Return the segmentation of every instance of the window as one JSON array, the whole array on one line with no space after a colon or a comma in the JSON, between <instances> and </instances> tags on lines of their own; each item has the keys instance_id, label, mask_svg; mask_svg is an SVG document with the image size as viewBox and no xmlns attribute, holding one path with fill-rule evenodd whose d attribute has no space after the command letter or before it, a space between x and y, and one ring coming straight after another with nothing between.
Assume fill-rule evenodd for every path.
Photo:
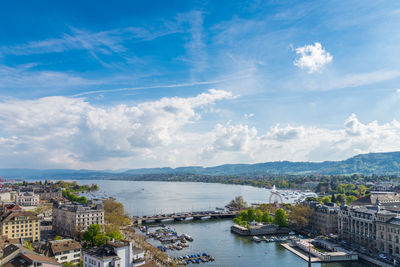
<instances>
[{"instance_id":1,"label":"window","mask_svg":"<svg viewBox=\"0 0 400 267\"><path fill-rule=\"evenodd\" d=\"M61 260L66 260L67 258L67 256L64 256L59 259Z\"/></svg>"}]
</instances>

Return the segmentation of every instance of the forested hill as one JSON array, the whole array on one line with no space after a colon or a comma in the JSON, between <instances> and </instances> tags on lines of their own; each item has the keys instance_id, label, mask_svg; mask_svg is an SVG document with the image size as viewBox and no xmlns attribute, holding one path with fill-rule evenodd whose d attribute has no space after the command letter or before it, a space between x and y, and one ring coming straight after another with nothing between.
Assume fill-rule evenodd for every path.
<instances>
[{"instance_id":1,"label":"forested hill","mask_svg":"<svg viewBox=\"0 0 400 267\"><path fill-rule=\"evenodd\" d=\"M377 153L361 154L342 161L308 162L291 162L287 161L271 162L252 164L229 164L212 167L200 167L196 166L192 167L167 168L157 168L135 169L124 171L102 171L80 170L69 170L65 169L53 170L23 169L0 169L0 176L6 177L31 178L53 178L57 177L61 179L109 179L128 178L132 176L136 176L180 174L213 175L213 176L226 175L257 175L280 174L310 174L333 175L351 174L378 175L400 175L400 152L390 152L388 153Z\"/></svg>"},{"instance_id":2,"label":"forested hill","mask_svg":"<svg viewBox=\"0 0 400 267\"><path fill-rule=\"evenodd\" d=\"M177 174L181 173L211 175L227 175L250 174L338 174L352 174L356 173L369 175L370 174L384 175L385 174L400 174L400 152L391 152L387 153L377 153L361 154L342 161L327 161L318 163L314 162L291 162L287 161L271 162L252 164L229 164L206 168L200 167L182 167L174 169L170 168L137 169L125 171L125 173L142 175L145 174Z\"/></svg>"}]
</instances>

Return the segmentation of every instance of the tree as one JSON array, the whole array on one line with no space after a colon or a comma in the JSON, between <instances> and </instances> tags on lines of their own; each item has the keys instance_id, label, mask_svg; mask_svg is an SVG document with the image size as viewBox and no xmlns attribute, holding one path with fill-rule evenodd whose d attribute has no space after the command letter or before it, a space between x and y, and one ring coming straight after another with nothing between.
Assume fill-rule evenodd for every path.
<instances>
[{"instance_id":1,"label":"tree","mask_svg":"<svg viewBox=\"0 0 400 267\"><path fill-rule=\"evenodd\" d=\"M336 194L332 193L331 200L332 203L335 203L336 201L335 195Z\"/></svg>"},{"instance_id":2,"label":"tree","mask_svg":"<svg viewBox=\"0 0 400 267\"><path fill-rule=\"evenodd\" d=\"M311 208L308 206L302 204L298 204L294 206L293 206L289 214L288 213L288 218L290 222L295 228L300 229L301 229L308 225L310 219L313 212Z\"/></svg>"},{"instance_id":3,"label":"tree","mask_svg":"<svg viewBox=\"0 0 400 267\"><path fill-rule=\"evenodd\" d=\"M238 196L236 197L226 206L234 210L240 210L244 209L248 207L247 203L245 202L242 196Z\"/></svg>"},{"instance_id":4,"label":"tree","mask_svg":"<svg viewBox=\"0 0 400 267\"><path fill-rule=\"evenodd\" d=\"M107 243L110 239L109 237L102 233L98 233L100 234L95 235L93 239L93 244L96 246L101 246L107 244Z\"/></svg>"},{"instance_id":5,"label":"tree","mask_svg":"<svg viewBox=\"0 0 400 267\"><path fill-rule=\"evenodd\" d=\"M31 241L27 240L25 240L23 244L24 247L28 249L33 251L33 246Z\"/></svg>"},{"instance_id":6,"label":"tree","mask_svg":"<svg viewBox=\"0 0 400 267\"><path fill-rule=\"evenodd\" d=\"M248 212L248 216L247 221L251 222L255 221L256 217L255 212L255 210L251 208L246 212Z\"/></svg>"},{"instance_id":7,"label":"tree","mask_svg":"<svg viewBox=\"0 0 400 267\"><path fill-rule=\"evenodd\" d=\"M280 208L276 211L275 216L275 218L274 223L280 227L284 227L288 225L286 212L282 209Z\"/></svg>"},{"instance_id":8,"label":"tree","mask_svg":"<svg viewBox=\"0 0 400 267\"><path fill-rule=\"evenodd\" d=\"M122 240L123 238L123 237L122 233L116 230L112 232L107 235L112 239L117 240Z\"/></svg>"},{"instance_id":9,"label":"tree","mask_svg":"<svg viewBox=\"0 0 400 267\"><path fill-rule=\"evenodd\" d=\"M255 214L256 218L257 223L258 222L262 222L262 220L263 212L261 210L257 209L255 213L257 214Z\"/></svg>"},{"instance_id":10,"label":"tree","mask_svg":"<svg viewBox=\"0 0 400 267\"><path fill-rule=\"evenodd\" d=\"M100 235L100 229L101 231L100 225L96 224L92 224L88 227L87 231L84 232L83 236L83 240L86 241L92 245L94 245L95 244L94 239L99 233Z\"/></svg>"},{"instance_id":11,"label":"tree","mask_svg":"<svg viewBox=\"0 0 400 267\"><path fill-rule=\"evenodd\" d=\"M357 201L357 197L356 197L352 195L348 196L346 196L346 204L349 204L355 201L356 199Z\"/></svg>"},{"instance_id":12,"label":"tree","mask_svg":"<svg viewBox=\"0 0 400 267\"><path fill-rule=\"evenodd\" d=\"M60 236L56 236L55 235L54 240L62 240L62 237Z\"/></svg>"},{"instance_id":13,"label":"tree","mask_svg":"<svg viewBox=\"0 0 400 267\"><path fill-rule=\"evenodd\" d=\"M266 212L263 212L262 218L262 222L267 223L269 222L269 216L270 218L268 211L264 211Z\"/></svg>"}]
</instances>

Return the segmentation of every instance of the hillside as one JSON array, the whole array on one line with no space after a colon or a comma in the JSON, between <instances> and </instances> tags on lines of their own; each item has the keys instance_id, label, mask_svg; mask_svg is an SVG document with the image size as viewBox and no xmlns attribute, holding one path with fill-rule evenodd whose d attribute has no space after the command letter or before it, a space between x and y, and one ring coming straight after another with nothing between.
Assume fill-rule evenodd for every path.
<instances>
[{"instance_id":1,"label":"hillside","mask_svg":"<svg viewBox=\"0 0 400 267\"><path fill-rule=\"evenodd\" d=\"M318 163L314 162L293 162L285 161L271 162L252 164L228 164L212 167L201 167L197 166L187 167L171 168L167 167L163 168L152 168L134 169L120 172L81 170L69 170L65 169L53 170L23 169L0 169L0 176L14 178L33 178L82 179L110 179L127 178L131 176L144 175L187 174L210 175L242 175L285 174L321 174L328 175L347 174L384 175L389 174L400 175L400 152L389 152L387 153L377 153L361 154L342 161L327 161Z\"/></svg>"}]
</instances>

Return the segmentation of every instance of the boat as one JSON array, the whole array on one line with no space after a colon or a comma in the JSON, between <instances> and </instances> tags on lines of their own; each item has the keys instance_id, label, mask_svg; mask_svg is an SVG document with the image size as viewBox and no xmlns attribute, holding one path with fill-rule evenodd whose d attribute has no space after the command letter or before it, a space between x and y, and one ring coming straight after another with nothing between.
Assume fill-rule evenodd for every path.
<instances>
[{"instance_id":1,"label":"boat","mask_svg":"<svg viewBox=\"0 0 400 267\"><path fill-rule=\"evenodd\" d=\"M255 236L253 236L253 241L258 242L262 241L261 240L259 237Z\"/></svg>"},{"instance_id":2,"label":"boat","mask_svg":"<svg viewBox=\"0 0 400 267\"><path fill-rule=\"evenodd\" d=\"M199 218L202 220L211 219L211 216L205 216L203 217Z\"/></svg>"},{"instance_id":3,"label":"boat","mask_svg":"<svg viewBox=\"0 0 400 267\"><path fill-rule=\"evenodd\" d=\"M193 217L186 217L185 219L186 221L191 220L193 220Z\"/></svg>"}]
</instances>

